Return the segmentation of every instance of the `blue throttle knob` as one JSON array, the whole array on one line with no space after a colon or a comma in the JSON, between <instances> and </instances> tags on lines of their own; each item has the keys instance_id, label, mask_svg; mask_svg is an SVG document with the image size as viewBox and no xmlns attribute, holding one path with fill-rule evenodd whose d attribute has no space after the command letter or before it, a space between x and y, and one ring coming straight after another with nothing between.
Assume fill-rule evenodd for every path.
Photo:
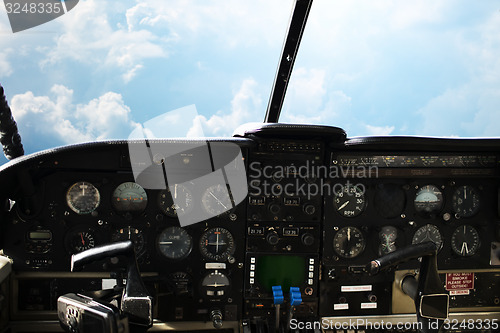
<instances>
[{"instance_id":1,"label":"blue throttle knob","mask_svg":"<svg viewBox=\"0 0 500 333\"><path fill-rule=\"evenodd\" d=\"M300 289L299 287L290 287L290 304L293 306L300 305L302 302L301 294Z\"/></svg>"},{"instance_id":2,"label":"blue throttle knob","mask_svg":"<svg viewBox=\"0 0 500 333\"><path fill-rule=\"evenodd\" d=\"M272 286L273 297L274 299L274 304L283 304L284 300L284 296L283 294L282 287L280 286Z\"/></svg>"}]
</instances>

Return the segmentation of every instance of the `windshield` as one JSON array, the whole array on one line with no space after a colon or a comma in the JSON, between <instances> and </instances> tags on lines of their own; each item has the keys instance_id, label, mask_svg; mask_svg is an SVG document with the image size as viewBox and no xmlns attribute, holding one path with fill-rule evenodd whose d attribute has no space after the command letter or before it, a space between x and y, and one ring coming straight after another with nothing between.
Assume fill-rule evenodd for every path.
<instances>
[{"instance_id":1,"label":"windshield","mask_svg":"<svg viewBox=\"0 0 500 333\"><path fill-rule=\"evenodd\" d=\"M8 14L15 10L5 1L0 14L0 78L18 126L27 153L67 144L103 139L127 139L136 128L173 110L180 114L188 107L195 122L182 117L163 127L162 136L230 136L235 128L246 122L261 122L264 117L293 1L161 1L157 0L113 1L72 1L75 6L51 21L13 34ZM498 136L500 117L500 6L497 1L423 1L415 2L385 1L345 1L315 0L313 4L290 82L280 121L285 122L325 124L344 128L350 137L368 135L491 136Z\"/></svg>"}]
</instances>

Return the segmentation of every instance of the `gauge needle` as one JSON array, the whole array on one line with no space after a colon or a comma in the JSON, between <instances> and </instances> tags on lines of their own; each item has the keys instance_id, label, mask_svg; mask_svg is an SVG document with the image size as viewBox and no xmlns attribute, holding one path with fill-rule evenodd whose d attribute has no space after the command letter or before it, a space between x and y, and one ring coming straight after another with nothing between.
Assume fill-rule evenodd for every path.
<instances>
[{"instance_id":1,"label":"gauge needle","mask_svg":"<svg viewBox=\"0 0 500 333\"><path fill-rule=\"evenodd\" d=\"M348 205L350 201L349 200L347 201L338 208L338 212L339 211L344 208Z\"/></svg>"},{"instance_id":2,"label":"gauge needle","mask_svg":"<svg viewBox=\"0 0 500 333\"><path fill-rule=\"evenodd\" d=\"M347 233L347 240L350 241L351 236L350 229L351 228L348 228Z\"/></svg>"},{"instance_id":3,"label":"gauge needle","mask_svg":"<svg viewBox=\"0 0 500 333\"><path fill-rule=\"evenodd\" d=\"M177 199L177 184L175 184L174 187L174 199Z\"/></svg>"},{"instance_id":4,"label":"gauge needle","mask_svg":"<svg viewBox=\"0 0 500 333\"><path fill-rule=\"evenodd\" d=\"M462 249L461 248L461 253L464 253L468 254L469 252L468 247L466 242L463 242ZM464 251L465 248L465 252Z\"/></svg>"},{"instance_id":5,"label":"gauge needle","mask_svg":"<svg viewBox=\"0 0 500 333\"><path fill-rule=\"evenodd\" d=\"M216 253L220 252L219 251L218 247L219 249L219 234L217 234L216 245Z\"/></svg>"},{"instance_id":6,"label":"gauge needle","mask_svg":"<svg viewBox=\"0 0 500 333\"><path fill-rule=\"evenodd\" d=\"M214 198L215 198L218 203L222 206L225 208L223 209L227 209L227 207L211 192L210 192L210 195Z\"/></svg>"},{"instance_id":7,"label":"gauge needle","mask_svg":"<svg viewBox=\"0 0 500 333\"><path fill-rule=\"evenodd\" d=\"M83 237L83 233L80 233L82 242L82 245L85 245L85 242Z\"/></svg>"},{"instance_id":8,"label":"gauge needle","mask_svg":"<svg viewBox=\"0 0 500 333\"><path fill-rule=\"evenodd\" d=\"M174 243L170 241L171 242L167 241L163 241L165 242L159 242L159 245L170 245Z\"/></svg>"}]
</instances>

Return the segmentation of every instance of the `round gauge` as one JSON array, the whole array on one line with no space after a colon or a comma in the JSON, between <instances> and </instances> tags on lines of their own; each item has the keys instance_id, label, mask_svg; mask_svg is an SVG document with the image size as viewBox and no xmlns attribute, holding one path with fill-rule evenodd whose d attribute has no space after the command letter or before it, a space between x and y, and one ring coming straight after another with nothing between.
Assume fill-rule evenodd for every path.
<instances>
[{"instance_id":1,"label":"round gauge","mask_svg":"<svg viewBox=\"0 0 500 333\"><path fill-rule=\"evenodd\" d=\"M220 227L216 227L208 230L201 235L200 244L200 250L203 256L210 260L219 261L225 261L228 257L234 253L235 247L234 240L232 234L226 229Z\"/></svg>"},{"instance_id":2,"label":"round gauge","mask_svg":"<svg viewBox=\"0 0 500 333\"><path fill-rule=\"evenodd\" d=\"M391 226L383 226L379 234L380 242L379 251L379 255L384 255L395 251L396 250L396 246L395 242L398 234L398 230L395 227Z\"/></svg>"},{"instance_id":3,"label":"round gauge","mask_svg":"<svg viewBox=\"0 0 500 333\"><path fill-rule=\"evenodd\" d=\"M205 191L202 197L202 203L205 210L212 216L216 216L229 211L233 207L232 204L228 189L225 185L219 184L208 187Z\"/></svg>"},{"instance_id":4,"label":"round gauge","mask_svg":"<svg viewBox=\"0 0 500 333\"><path fill-rule=\"evenodd\" d=\"M361 254L364 250L366 244L362 233L357 227L348 226L340 229L335 235L333 239L333 247L336 253L340 256L344 258L354 258Z\"/></svg>"},{"instance_id":5,"label":"round gauge","mask_svg":"<svg viewBox=\"0 0 500 333\"><path fill-rule=\"evenodd\" d=\"M342 190L335 193L335 197L333 201L335 209L344 217L353 217L357 216L363 212L366 207L366 203L364 194L364 190L358 186L347 185L342 187Z\"/></svg>"},{"instance_id":6,"label":"round gauge","mask_svg":"<svg viewBox=\"0 0 500 333\"><path fill-rule=\"evenodd\" d=\"M168 259L177 260L183 259L189 255L192 249L192 238L187 232L187 231L180 227L174 226L164 229L159 235L157 241L157 246L160 253Z\"/></svg>"},{"instance_id":7,"label":"round gauge","mask_svg":"<svg viewBox=\"0 0 500 333\"><path fill-rule=\"evenodd\" d=\"M472 256L476 253L480 246L480 242L479 235L476 229L469 225L464 225L457 228L453 233L451 239L451 243L453 251L460 256L466 257L468 256Z\"/></svg>"},{"instance_id":8,"label":"round gauge","mask_svg":"<svg viewBox=\"0 0 500 333\"><path fill-rule=\"evenodd\" d=\"M113 206L117 212L122 213L128 213L133 215L137 215L143 212L147 205L147 195L145 191L139 184L132 182L126 182L119 185L114 191L112 195L112 202Z\"/></svg>"},{"instance_id":9,"label":"round gauge","mask_svg":"<svg viewBox=\"0 0 500 333\"><path fill-rule=\"evenodd\" d=\"M210 298L220 298L225 297L228 290L230 286L230 282L226 275L216 270L215 271L205 276L202 282L202 294Z\"/></svg>"},{"instance_id":10,"label":"round gauge","mask_svg":"<svg viewBox=\"0 0 500 333\"><path fill-rule=\"evenodd\" d=\"M68 206L76 213L82 215L92 213L99 206L100 202L100 194L97 188L92 184L88 182L83 181L72 184L69 188L66 194L66 201Z\"/></svg>"},{"instance_id":11,"label":"round gauge","mask_svg":"<svg viewBox=\"0 0 500 333\"><path fill-rule=\"evenodd\" d=\"M133 242L136 255L139 256L141 255L144 249L144 236L140 230L130 226L126 226L128 227L117 229L111 236L111 242L115 242L127 240L131 240Z\"/></svg>"},{"instance_id":12,"label":"round gauge","mask_svg":"<svg viewBox=\"0 0 500 333\"><path fill-rule=\"evenodd\" d=\"M68 240L70 249L72 253L78 253L89 249L95 247L95 239L93 230L87 229L89 230L79 231L75 232L70 235Z\"/></svg>"},{"instance_id":13,"label":"round gauge","mask_svg":"<svg viewBox=\"0 0 500 333\"><path fill-rule=\"evenodd\" d=\"M420 188L416 195L414 201L414 205L417 212L427 217L434 215L440 212L444 204L442 192L434 185L427 185Z\"/></svg>"},{"instance_id":14,"label":"round gauge","mask_svg":"<svg viewBox=\"0 0 500 333\"><path fill-rule=\"evenodd\" d=\"M188 273L184 272L176 272L169 274L168 278L172 283L175 287L174 291L175 295L184 295L191 294L192 290L192 279L190 275Z\"/></svg>"},{"instance_id":15,"label":"round gauge","mask_svg":"<svg viewBox=\"0 0 500 333\"><path fill-rule=\"evenodd\" d=\"M376 192L374 198L374 205L377 211L381 217L389 219L398 217L402 214L405 207L406 201L405 193L401 186L394 184L379 184L376 188Z\"/></svg>"},{"instance_id":16,"label":"round gauge","mask_svg":"<svg viewBox=\"0 0 500 333\"><path fill-rule=\"evenodd\" d=\"M477 191L474 187L465 185L457 188L454 193L452 197L452 205L454 213L457 218L462 217L471 217L475 215L479 211L480 205L480 200L479 195Z\"/></svg>"},{"instance_id":17,"label":"round gauge","mask_svg":"<svg viewBox=\"0 0 500 333\"><path fill-rule=\"evenodd\" d=\"M158 203L161 210L168 216L173 217L181 216L185 214L192 209L193 205L193 197L191 193L186 186L179 184L175 184L167 189L160 192L159 197L159 201Z\"/></svg>"},{"instance_id":18,"label":"round gauge","mask_svg":"<svg viewBox=\"0 0 500 333\"><path fill-rule=\"evenodd\" d=\"M429 241L431 241L437 245L439 251L443 245L443 241L442 236L437 226L432 224L428 224L419 228L415 233L412 240L412 244L417 244Z\"/></svg>"}]
</instances>

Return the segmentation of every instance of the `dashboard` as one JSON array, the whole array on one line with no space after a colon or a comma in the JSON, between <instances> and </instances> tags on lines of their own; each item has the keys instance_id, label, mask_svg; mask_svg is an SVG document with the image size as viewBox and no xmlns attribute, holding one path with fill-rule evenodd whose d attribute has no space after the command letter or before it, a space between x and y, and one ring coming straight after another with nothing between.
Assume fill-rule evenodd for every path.
<instances>
[{"instance_id":1,"label":"dashboard","mask_svg":"<svg viewBox=\"0 0 500 333\"><path fill-rule=\"evenodd\" d=\"M124 240L133 241L139 268L146 286L154 299L155 324L209 322L212 311L221 311L224 321L251 325L258 320L269 320L275 313L273 286L281 286L287 298L290 287L300 288L301 304L294 307L293 317L308 323L326 318L333 324L349 318L368 318L388 321L415 315L414 302L397 287L405 275L417 273L421 264L415 259L371 277L363 269L372 260L413 244L432 240L439 248L437 259L440 278L450 297L450 315L457 314L461 318L500 319L500 139L444 139L397 137L346 138L339 129L302 126L291 130L271 128L267 131L246 132L239 137L201 141L156 140L147 143L119 141L99 142L58 148L19 158L0 168L0 199L3 203L0 227L0 247L12 263L13 274L3 282L2 293L9 305L8 315L2 310L2 325L16 332L15 326L28 321L50 322L57 319L57 297L69 292L82 292L112 288L116 279L126 277L122 257L111 257L86 265L82 271L70 273L71 255L97 246ZM214 182L203 179L221 170L224 182ZM280 311L286 316L287 310L284 305Z\"/></svg>"}]
</instances>

